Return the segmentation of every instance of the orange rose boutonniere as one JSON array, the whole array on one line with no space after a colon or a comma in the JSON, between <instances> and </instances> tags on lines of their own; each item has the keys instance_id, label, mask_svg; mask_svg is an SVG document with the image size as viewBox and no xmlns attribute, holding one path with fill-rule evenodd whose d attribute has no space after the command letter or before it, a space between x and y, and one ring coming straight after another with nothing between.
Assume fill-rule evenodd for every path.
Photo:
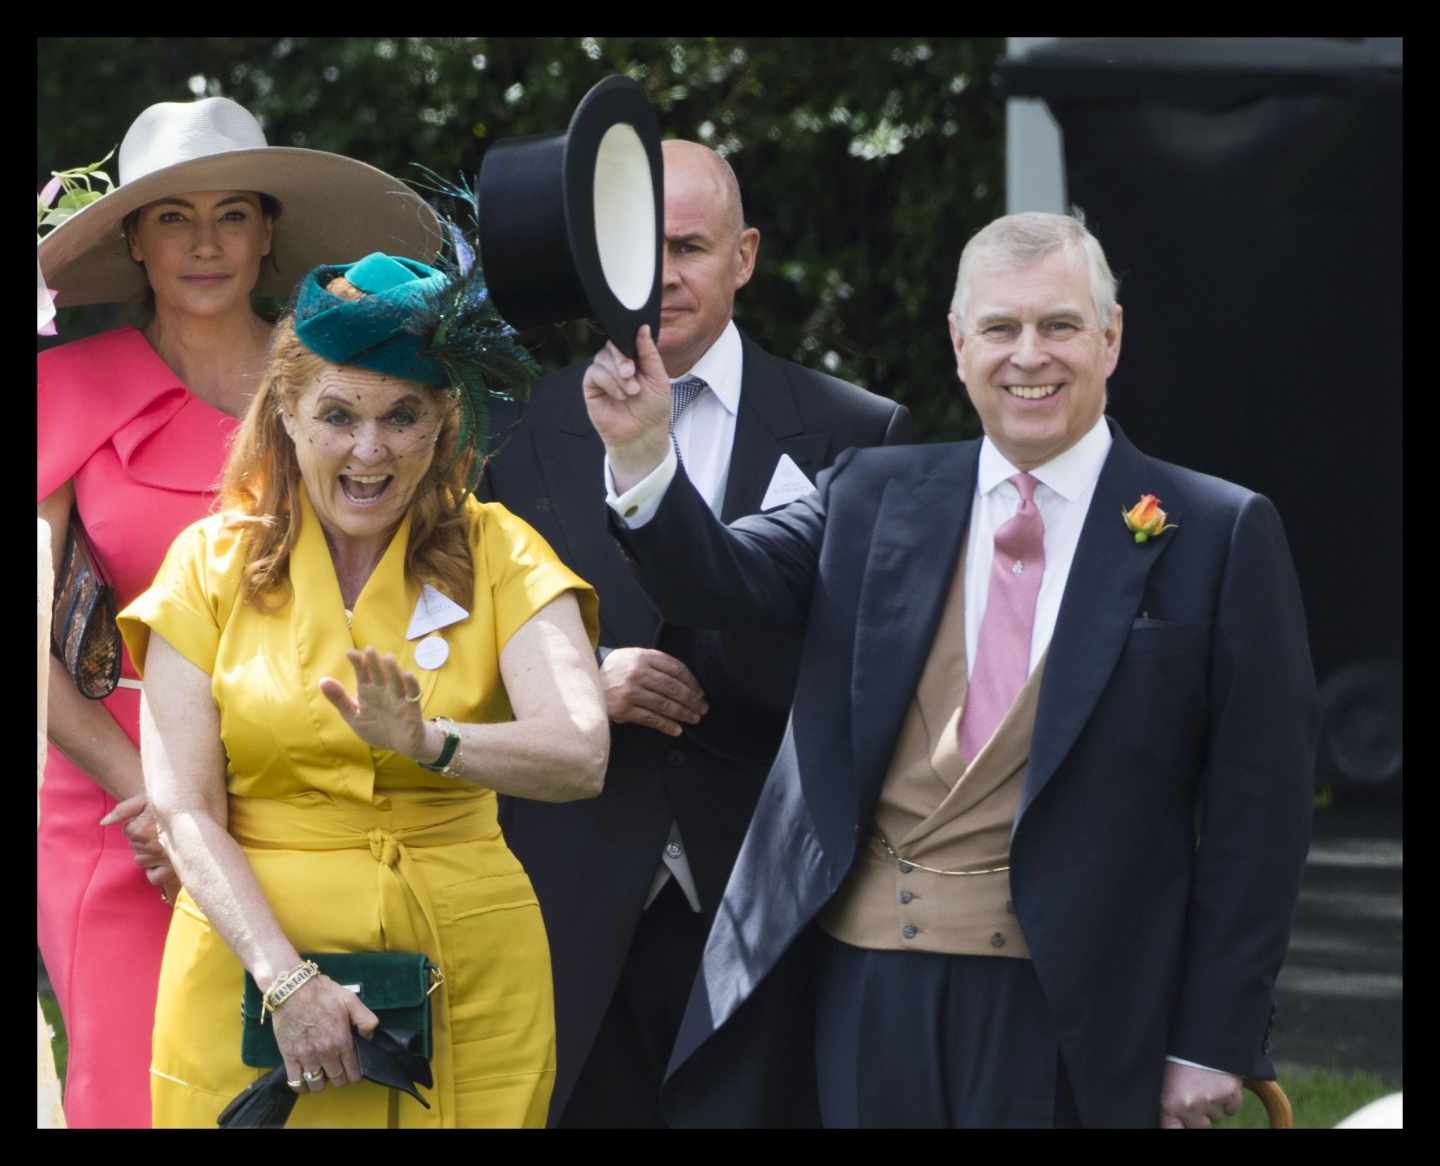
<instances>
[{"instance_id":1,"label":"orange rose boutonniere","mask_svg":"<svg viewBox=\"0 0 1440 1166\"><path fill-rule=\"evenodd\" d=\"M1146 494L1128 511L1121 511L1126 527L1134 534L1135 543L1142 544L1153 537L1157 537L1170 529L1175 528L1177 524L1166 524L1166 512L1160 508L1158 498L1152 494Z\"/></svg>"}]
</instances>

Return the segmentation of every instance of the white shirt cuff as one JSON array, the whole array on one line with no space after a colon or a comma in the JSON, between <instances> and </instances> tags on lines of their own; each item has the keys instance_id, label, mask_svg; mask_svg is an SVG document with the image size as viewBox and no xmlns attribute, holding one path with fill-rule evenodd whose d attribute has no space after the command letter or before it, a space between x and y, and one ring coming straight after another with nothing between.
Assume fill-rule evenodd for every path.
<instances>
[{"instance_id":1,"label":"white shirt cuff","mask_svg":"<svg viewBox=\"0 0 1440 1166\"><path fill-rule=\"evenodd\" d=\"M667 449L665 459L647 476L623 494L616 496L613 472L607 455L604 470L607 503L628 528L638 528L649 522L655 513L678 468L678 461L672 443Z\"/></svg>"},{"instance_id":2,"label":"white shirt cuff","mask_svg":"<svg viewBox=\"0 0 1440 1166\"><path fill-rule=\"evenodd\" d=\"M1212 1072L1225 1074L1232 1077L1236 1075L1225 1070L1216 1069L1194 1062L1173 1056L1167 1056L1166 1060L1171 1062L1189 1067L1197 1068Z\"/></svg>"}]
</instances>

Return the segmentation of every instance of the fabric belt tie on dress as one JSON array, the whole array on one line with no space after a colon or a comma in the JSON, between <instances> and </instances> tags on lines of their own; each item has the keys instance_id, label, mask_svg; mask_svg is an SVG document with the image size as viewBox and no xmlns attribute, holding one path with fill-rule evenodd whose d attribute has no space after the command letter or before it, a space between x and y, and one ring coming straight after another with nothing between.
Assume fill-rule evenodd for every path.
<instances>
[{"instance_id":1,"label":"fabric belt tie on dress","mask_svg":"<svg viewBox=\"0 0 1440 1166\"><path fill-rule=\"evenodd\" d=\"M392 868L396 866L401 856L400 844L393 835L379 828L372 828L367 834L371 856L379 863L386 867Z\"/></svg>"},{"instance_id":2,"label":"fabric belt tie on dress","mask_svg":"<svg viewBox=\"0 0 1440 1166\"><path fill-rule=\"evenodd\" d=\"M470 797L449 793L427 796L382 795L389 808L343 801L318 793L285 800L231 797L228 830L242 847L312 851L366 849L377 863L378 893L378 931L387 947L388 921L406 917L408 900L418 907L429 933L431 960L447 971L441 939L423 877L417 870L409 847L444 846L499 838L496 797L492 790ZM435 998L434 1101L443 1128L455 1127L453 1052L449 1036L448 989L443 983Z\"/></svg>"}]
</instances>

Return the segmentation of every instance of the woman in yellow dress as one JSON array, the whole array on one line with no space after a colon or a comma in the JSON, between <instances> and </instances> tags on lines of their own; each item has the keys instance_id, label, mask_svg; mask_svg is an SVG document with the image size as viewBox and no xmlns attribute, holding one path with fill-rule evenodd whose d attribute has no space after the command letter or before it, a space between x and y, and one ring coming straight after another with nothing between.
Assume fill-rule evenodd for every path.
<instances>
[{"instance_id":1,"label":"woman in yellow dress","mask_svg":"<svg viewBox=\"0 0 1440 1166\"><path fill-rule=\"evenodd\" d=\"M225 465L220 512L191 526L175 541L153 585L120 616L123 635L144 680L142 747L146 784L167 851L183 883L162 964L151 1073L155 1126L212 1126L227 1103L262 1073L240 1061L244 973L277 1005L269 1016L290 1084L299 1094L289 1126L544 1126L555 1066L549 954L537 900L496 822L496 792L557 802L598 794L608 754L608 730L593 652L597 628L595 595L522 520L468 495L474 472L466 432L476 368L507 341L483 325L483 294L424 265L376 254L348 266L316 268L300 283L293 316L279 323L268 369ZM351 990L302 969L302 952L423 951L445 976L435 994L432 1108L360 1077L351 1026L368 1036L377 1019Z\"/></svg>"}]
</instances>

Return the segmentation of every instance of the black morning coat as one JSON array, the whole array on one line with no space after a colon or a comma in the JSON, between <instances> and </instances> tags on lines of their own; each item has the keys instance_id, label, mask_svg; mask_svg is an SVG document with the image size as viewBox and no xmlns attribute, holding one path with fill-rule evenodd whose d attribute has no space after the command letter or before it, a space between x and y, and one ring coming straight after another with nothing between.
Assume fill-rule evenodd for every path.
<instances>
[{"instance_id":1,"label":"black morning coat","mask_svg":"<svg viewBox=\"0 0 1440 1166\"><path fill-rule=\"evenodd\" d=\"M562 1113L608 1007L672 822L678 823L703 908L713 915L785 726L799 655L799 637L770 627L733 629L724 634L697 633L663 622L607 529L602 444L588 420L580 387L585 366L573 366L537 383L520 422L499 410L491 419L499 450L488 465L478 496L501 503L535 527L562 559L600 594L601 647L656 647L682 659L700 681L711 711L678 739L638 725L614 725L604 792L596 799L558 805L502 797L500 816L507 841L532 879L547 926L556 990L557 1074L550 1119ZM726 521L758 512L782 454L788 455L812 481L847 448L910 440L909 411L884 398L769 354L743 334L742 388L722 513Z\"/></svg>"},{"instance_id":2,"label":"black morning coat","mask_svg":"<svg viewBox=\"0 0 1440 1166\"><path fill-rule=\"evenodd\" d=\"M1049 650L1011 843L1012 900L1049 1007L1084 1125L1154 1127L1166 1054L1251 1077L1274 1076L1269 1054L1273 986L1285 952L1310 828L1318 706L1301 597L1285 535L1271 502L1249 490L1142 455L1110 421L1114 438L1083 527ZM810 497L726 528L715 522L680 470L651 523L630 532L611 522L665 616L687 626L803 629L804 641L794 708L708 940L666 1079L664 1107L674 1125L816 1125L811 970L816 914L842 883L865 835L900 727L929 650L969 521L980 442L852 451L839 459ZM1146 493L1157 494L1176 529L1138 545L1121 518Z\"/></svg>"}]
</instances>

